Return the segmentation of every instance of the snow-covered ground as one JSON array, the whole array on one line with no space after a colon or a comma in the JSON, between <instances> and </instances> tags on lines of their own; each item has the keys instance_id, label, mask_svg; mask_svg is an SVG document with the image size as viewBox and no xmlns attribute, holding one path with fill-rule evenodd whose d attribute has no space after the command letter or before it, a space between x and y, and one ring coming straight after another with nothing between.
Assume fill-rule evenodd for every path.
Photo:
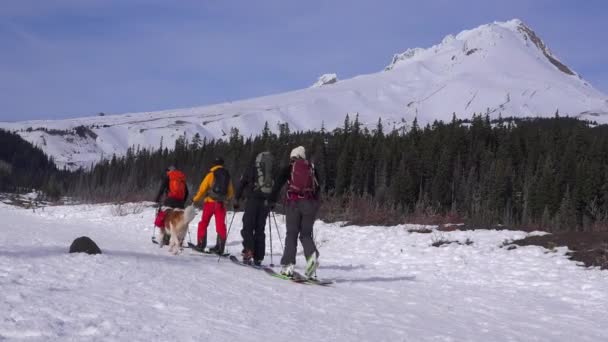
<instances>
[{"instance_id":1,"label":"snow-covered ground","mask_svg":"<svg viewBox=\"0 0 608 342\"><path fill-rule=\"evenodd\" d=\"M527 233L508 231L475 231L423 234L407 232L414 226L378 227L345 227L317 222L315 235L321 254L320 277L335 279L333 287L297 284L271 277L260 271L237 266L224 259L194 254L189 249L174 257L150 242L154 209L149 207L139 214L112 216L112 205L87 205L52 207L32 211L0 204L2 223L0 230L0 341L42 340L47 341L424 341L608 341L608 272L583 268L566 259L563 248L553 253L538 247L521 247L510 251L499 247L505 240L525 237ZM91 237L103 251L103 255L67 254L71 240L83 235ZM241 214L237 214L229 237L228 252L240 253ZM438 237L461 241L472 240L472 245L450 244L439 248L429 246ZM281 253L278 235L273 231L274 262L278 263ZM280 232L284 236L283 217L278 217ZM193 238L196 233L196 220L190 227ZM215 241L213 223L208 241ZM303 257L300 253L297 266L302 269Z\"/></svg>"}]
</instances>

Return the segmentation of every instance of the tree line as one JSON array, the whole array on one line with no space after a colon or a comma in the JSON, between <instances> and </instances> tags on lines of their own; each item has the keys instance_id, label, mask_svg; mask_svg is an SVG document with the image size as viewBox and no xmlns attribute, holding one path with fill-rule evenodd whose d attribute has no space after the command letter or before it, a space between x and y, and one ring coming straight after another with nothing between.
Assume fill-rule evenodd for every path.
<instances>
[{"instance_id":1,"label":"tree line","mask_svg":"<svg viewBox=\"0 0 608 342\"><path fill-rule=\"evenodd\" d=\"M454 118L450 123L436 122L420 128L415 120L408 130L384 127L381 120L373 127L362 126L357 117L346 117L343 126L332 131L292 132L287 124L280 124L275 134L267 125L259 136L244 137L234 128L226 140L210 140L196 136L179 138L171 149L165 146L158 149L130 149L124 157L113 157L95 165L89 170L79 170L51 179L61 193L87 201L152 200L159 184L163 169L174 163L187 174L190 190L194 192L216 156L222 156L233 177L238 178L258 152L269 150L277 157L277 168L287 163L290 150L297 145L305 146L320 175L325 202L323 216L327 219L366 224L382 224L438 218L445 220L462 220L475 225L501 224L517 227L523 226L555 231L568 230L606 229L608 220L608 127L557 115L553 118L520 119L510 118L490 119L488 115L474 115L472 119L464 121Z\"/></svg>"},{"instance_id":2,"label":"tree line","mask_svg":"<svg viewBox=\"0 0 608 342\"><path fill-rule=\"evenodd\" d=\"M0 129L0 192L28 192L34 189L41 190L52 197L58 197L66 189L63 185L63 181L69 173L58 170L55 165L53 159L45 155L43 151L24 140L17 134Z\"/></svg>"}]
</instances>

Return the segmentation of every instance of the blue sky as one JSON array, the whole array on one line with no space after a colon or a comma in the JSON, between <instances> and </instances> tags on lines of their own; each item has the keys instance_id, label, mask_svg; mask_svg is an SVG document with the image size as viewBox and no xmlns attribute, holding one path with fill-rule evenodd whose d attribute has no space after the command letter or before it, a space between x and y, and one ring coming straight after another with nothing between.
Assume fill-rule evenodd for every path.
<instances>
[{"instance_id":1,"label":"blue sky","mask_svg":"<svg viewBox=\"0 0 608 342\"><path fill-rule=\"evenodd\" d=\"M377 72L389 63L393 54L411 47L427 47L438 43L445 35L491 22L520 18L539 34L557 56L600 90L608 94L608 0L569 1L563 0L458 1L446 0L402 1L312 0L303 1L277 0L268 1L192 0L176 1L144 0L3 0L0 9L0 121L88 116L99 112L119 113L189 107L265 95L307 87L321 74L335 72L342 79L365 73Z\"/></svg>"}]
</instances>

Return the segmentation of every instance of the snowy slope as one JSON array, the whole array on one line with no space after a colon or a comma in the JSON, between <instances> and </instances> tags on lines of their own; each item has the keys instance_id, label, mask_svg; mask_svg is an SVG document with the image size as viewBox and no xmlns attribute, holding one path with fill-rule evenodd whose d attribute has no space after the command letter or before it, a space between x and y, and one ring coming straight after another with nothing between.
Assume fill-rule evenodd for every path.
<instances>
[{"instance_id":1,"label":"snowy slope","mask_svg":"<svg viewBox=\"0 0 608 342\"><path fill-rule=\"evenodd\" d=\"M337 280L331 288L291 283L209 256L192 255L190 250L174 257L150 242L153 208L147 208L144 213L115 217L109 205L49 207L37 213L0 204L3 221L0 231L0 341L350 341L608 341L606 309L608 305L608 272L581 268L565 258L563 249L551 254L539 247L521 247L511 251L498 247L504 240L524 237L527 233L508 231L476 231L443 233L447 239L473 240L473 245L450 245L438 248L429 246L437 234L408 233L409 226L383 227L345 227L317 222L315 235L321 254L319 276ZM86 234L97 242L104 254L95 256L67 254L72 239ZM229 235L228 252L240 253L240 213ZM275 230L273 243L275 264L281 255ZM302 269L303 257L299 253L297 266ZM284 226L279 216L280 231L284 237ZM195 235L196 223L191 223L191 233ZM210 242L215 238L212 225Z\"/></svg>"},{"instance_id":2,"label":"snowy slope","mask_svg":"<svg viewBox=\"0 0 608 342\"><path fill-rule=\"evenodd\" d=\"M129 146L158 147L163 137L164 146L173 147L175 139L185 134L190 140L197 132L203 137L224 138L236 126L243 135L258 134L267 121L272 129L280 122L287 122L292 130L319 129L323 123L327 129L332 129L341 125L346 114L359 113L361 122L374 126L380 116L387 126L408 126L416 116L421 125L436 120L450 120L454 112L461 118L470 118L472 114L490 112L491 116L553 116L558 109L560 114L595 120L601 123L608 123L608 97L595 89L571 69L558 60L536 34L522 22L516 19L506 22L497 22L445 37L442 42L427 49L415 48L394 56L390 64L381 72L338 81L335 74L323 75L313 87L281 94L209 106L161 111L53 121L49 120L0 123L0 128L16 130L26 139L41 147L56 160L59 166L87 166L103 157L124 154ZM69 130L82 125L91 129L91 134L52 135L36 129L42 127L52 129ZM22 131L31 127L32 131Z\"/></svg>"}]
</instances>

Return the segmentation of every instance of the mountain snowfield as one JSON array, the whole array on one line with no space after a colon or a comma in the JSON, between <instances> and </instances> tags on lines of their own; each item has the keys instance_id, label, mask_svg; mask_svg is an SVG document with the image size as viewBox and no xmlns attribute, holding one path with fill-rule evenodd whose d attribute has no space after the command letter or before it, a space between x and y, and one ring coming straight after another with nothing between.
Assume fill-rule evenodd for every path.
<instances>
[{"instance_id":1,"label":"mountain snowfield","mask_svg":"<svg viewBox=\"0 0 608 342\"><path fill-rule=\"evenodd\" d=\"M259 134L267 121L271 129L276 129L278 123L288 123L291 130L332 129L342 125L345 115L358 113L361 123L374 126L380 116L387 127L409 127L416 117L421 125L437 120L450 121L454 112L460 118L470 118L473 113L490 113L491 117L508 117L553 116L558 110L562 117L566 115L608 123L608 97L597 90L557 58L537 35L520 20L515 19L507 22L497 22L445 37L441 43L426 49L416 48L394 56L391 63L381 72L340 80L336 74L324 74L312 87L280 94L239 101L192 108L57 120L41 120L10 123L2 122L0 128L15 130L25 139L40 147L55 160L59 167L86 167L102 158L110 158L113 154L124 155L129 147L158 147L161 143L171 148L180 135L190 139L197 133L202 137L215 138L226 137L234 126L245 136ZM79 126L87 127L78 134L72 130ZM51 128L70 132L51 132Z\"/></svg>"},{"instance_id":2,"label":"mountain snowfield","mask_svg":"<svg viewBox=\"0 0 608 342\"><path fill-rule=\"evenodd\" d=\"M554 252L532 246L510 250L498 247L506 240L524 238L528 233L516 231L492 231L486 230L424 234L408 232L421 226L367 227L342 226L317 221L315 235L321 254L318 276L336 281L331 287L297 284L271 277L264 272L235 265L226 259L196 254L187 248L176 257L150 242L154 209L149 206L139 213L113 217L112 205L83 205L48 207L34 212L0 203L0 213L3 219L0 237L0 341L368 341L608 341L606 309L608 305L608 272L580 267L565 257L563 247ZM102 255L67 254L71 240L84 235L91 237L103 251ZM235 255L240 252L241 213L237 213L229 235L227 250ZM471 245L430 246L439 235L450 240L473 241ZM276 229L273 233L274 262L278 263L281 253ZM283 217L277 216L282 237L285 232ZM304 260L300 250L297 268L302 271ZM214 225L210 226L210 242L215 240ZM191 234L196 235L196 221L190 225Z\"/></svg>"}]
</instances>

